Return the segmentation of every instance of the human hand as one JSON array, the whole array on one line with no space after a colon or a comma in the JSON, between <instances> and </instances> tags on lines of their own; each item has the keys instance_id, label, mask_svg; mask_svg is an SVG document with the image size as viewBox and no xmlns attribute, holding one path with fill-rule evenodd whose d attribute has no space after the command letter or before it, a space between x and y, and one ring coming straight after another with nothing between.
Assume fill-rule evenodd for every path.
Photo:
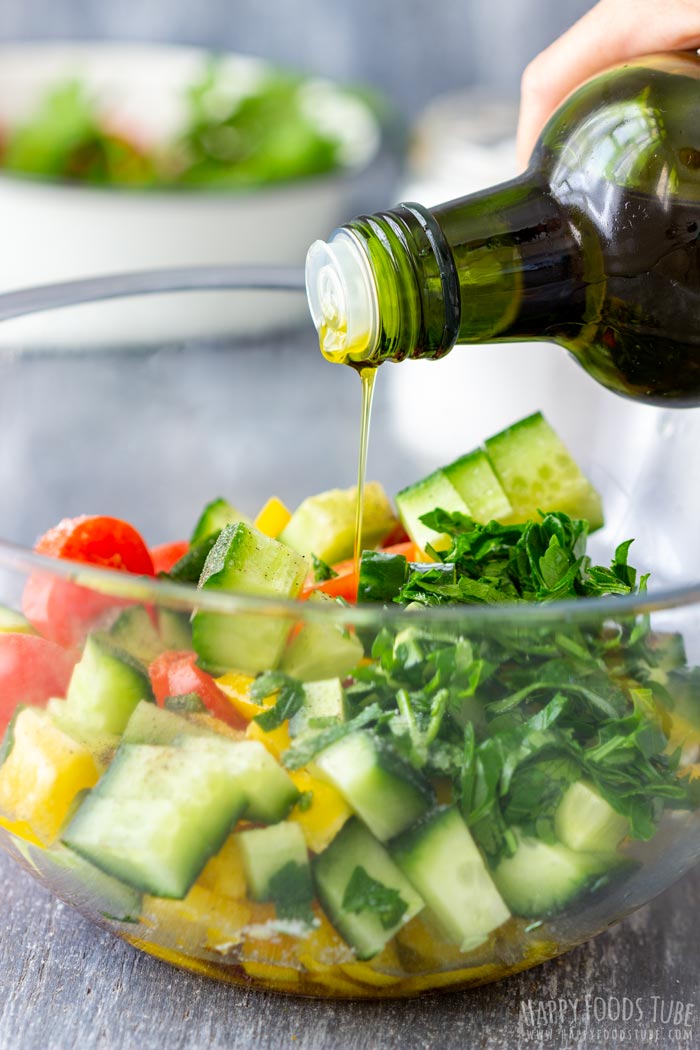
<instances>
[{"instance_id":1,"label":"human hand","mask_svg":"<svg viewBox=\"0 0 700 1050\"><path fill-rule=\"evenodd\" d=\"M518 162L522 169L526 166L536 139L550 115L570 92L585 80L614 64L649 53L664 51L696 50L700 45L700 0L599 0L594 7L549 47L537 56L526 68L522 78L520 114L517 141Z\"/></svg>"}]
</instances>

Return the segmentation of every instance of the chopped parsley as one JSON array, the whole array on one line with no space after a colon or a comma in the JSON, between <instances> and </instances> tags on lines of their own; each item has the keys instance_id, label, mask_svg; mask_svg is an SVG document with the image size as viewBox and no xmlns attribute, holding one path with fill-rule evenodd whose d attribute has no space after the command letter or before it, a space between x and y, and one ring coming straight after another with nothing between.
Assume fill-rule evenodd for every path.
<instances>
[{"instance_id":1,"label":"chopped parsley","mask_svg":"<svg viewBox=\"0 0 700 1050\"><path fill-rule=\"evenodd\" d=\"M359 865L354 869L346 888L343 899L342 906L345 910L356 913L361 912L370 912L377 915L383 928L389 930L398 924L408 908L408 904L403 899L397 889L389 887L371 877L363 867Z\"/></svg>"}]
</instances>

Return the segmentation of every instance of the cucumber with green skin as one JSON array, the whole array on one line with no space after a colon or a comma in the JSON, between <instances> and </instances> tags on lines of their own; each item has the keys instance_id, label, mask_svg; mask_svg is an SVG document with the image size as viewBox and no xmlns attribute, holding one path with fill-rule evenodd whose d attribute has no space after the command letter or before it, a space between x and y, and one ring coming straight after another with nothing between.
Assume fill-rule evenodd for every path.
<instances>
[{"instance_id":1,"label":"cucumber with green skin","mask_svg":"<svg viewBox=\"0 0 700 1050\"><path fill-rule=\"evenodd\" d=\"M297 736L309 729L309 723L316 719L323 719L325 723L336 722L344 722L347 718L347 709L345 692L339 677L309 682L304 685L304 702L300 710L295 713L289 721L289 731L291 736Z\"/></svg>"},{"instance_id":2,"label":"cucumber with green skin","mask_svg":"<svg viewBox=\"0 0 700 1050\"><path fill-rule=\"evenodd\" d=\"M298 632L285 647L280 662L280 669L286 674L303 682L311 682L336 677L342 678L357 667L364 655L364 647L357 635L338 623L309 620L300 627ZM334 599L320 592L315 592L307 600L312 605L335 605Z\"/></svg>"},{"instance_id":3,"label":"cucumber with green skin","mask_svg":"<svg viewBox=\"0 0 700 1050\"><path fill-rule=\"evenodd\" d=\"M602 878L616 871L624 863L619 854L599 852L577 852L562 843L549 843L517 833L517 849L514 854L501 860L492 873L496 886L514 914L528 918L545 918L559 913Z\"/></svg>"},{"instance_id":4,"label":"cucumber with green skin","mask_svg":"<svg viewBox=\"0 0 700 1050\"><path fill-rule=\"evenodd\" d=\"M143 606L136 605L128 607L118 617L109 630L108 635L115 646L127 652L143 664L149 664L166 649L165 645L147 609Z\"/></svg>"},{"instance_id":5,"label":"cucumber with green skin","mask_svg":"<svg viewBox=\"0 0 700 1050\"><path fill-rule=\"evenodd\" d=\"M519 421L486 441L485 449L494 470L512 506L512 521L521 522L538 519L540 511L554 511L566 513L572 518L588 520L590 532L603 525L602 501L599 494L582 472L564 444L539 411Z\"/></svg>"},{"instance_id":6,"label":"cucumber with green skin","mask_svg":"<svg viewBox=\"0 0 700 1050\"><path fill-rule=\"evenodd\" d=\"M310 903L313 896L308 854L303 832L298 823L284 821L265 828L247 830L237 833L236 840L240 850L248 889L251 898L256 901L269 901L284 896L284 878L286 874L293 879L295 894L301 889L307 891L301 895ZM295 870L290 874L290 865Z\"/></svg>"},{"instance_id":7,"label":"cucumber with green skin","mask_svg":"<svg viewBox=\"0 0 700 1050\"><path fill-rule=\"evenodd\" d=\"M79 909L98 914L104 918L121 923L139 924L143 898L140 893L122 881L106 873L67 847L58 845L47 850L27 844L28 858L35 869L57 895Z\"/></svg>"},{"instance_id":8,"label":"cucumber with green skin","mask_svg":"<svg viewBox=\"0 0 700 1050\"><path fill-rule=\"evenodd\" d=\"M264 535L253 527L240 523L225 526L207 559L199 584L204 592L229 592L271 599L293 599L298 596L307 574L307 563L303 557L283 544ZM292 623L284 617L273 617L268 614L240 613L223 614L197 610L192 617L193 645L202 666L211 673L220 674L232 669L252 674L277 667Z\"/></svg>"},{"instance_id":9,"label":"cucumber with green skin","mask_svg":"<svg viewBox=\"0 0 700 1050\"><path fill-rule=\"evenodd\" d=\"M389 840L426 813L435 800L429 784L385 742L369 731L359 730L344 737L317 754L314 760L314 769L321 778L330 782L340 793L348 804L380 842Z\"/></svg>"},{"instance_id":10,"label":"cucumber with green skin","mask_svg":"<svg viewBox=\"0 0 700 1050\"><path fill-rule=\"evenodd\" d=\"M443 472L469 508L469 515L476 521L485 524L492 520L507 521L512 517L513 509L486 453L483 449L476 449L442 468Z\"/></svg>"},{"instance_id":11,"label":"cucumber with green skin","mask_svg":"<svg viewBox=\"0 0 700 1050\"><path fill-rule=\"evenodd\" d=\"M159 632L163 642L164 649L179 651L192 650L192 630L190 620L190 614L186 612L181 612L164 607L160 607L157 612L158 626Z\"/></svg>"},{"instance_id":12,"label":"cucumber with green skin","mask_svg":"<svg viewBox=\"0 0 700 1050\"><path fill-rule=\"evenodd\" d=\"M299 799L300 792L286 771L260 742L251 740L229 741L214 734L210 737L196 736L189 733L175 741L181 748L200 756L201 763L225 766L237 783L243 787L246 800L243 816L252 822L270 824L276 823L286 818L290 810Z\"/></svg>"},{"instance_id":13,"label":"cucumber with green skin","mask_svg":"<svg viewBox=\"0 0 700 1050\"><path fill-rule=\"evenodd\" d=\"M141 701L134 710L125 728L121 739L123 744L145 744L168 745L185 735L190 734L194 736L215 736L215 731L204 728L171 710L167 710L149 702Z\"/></svg>"},{"instance_id":14,"label":"cucumber with green skin","mask_svg":"<svg viewBox=\"0 0 700 1050\"><path fill-rule=\"evenodd\" d=\"M439 807L388 845L393 860L421 896L445 936L463 951L469 951L479 946L511 916L507 903L499 891L464 821L455 807Z\"/></svg>"},{"instance_id":15,"label":"cucumber with green skin","mask_svg":"<svg viewBox=\"0 0 700 1050\"><path fill-rule=\"evenodd\" d=\"M82 724L96 732L119 734L123 731L134 709L141 700L154 700L149 677L145 667L129 653L115 645L108 635L94 633L88 636L81 659L75 667L67 692L66 714L78 724Z\"/></svg>"},{"instance_id":16,"label":"cucumber with green skin","mask_svg":"<svg viewBox=\"0 0 700 1050\"><path fill-rule=\"evenodd\" d=\"M185 554L174 564L166 575L170 579L183 583L197 583L201 576L208 556L220 536L221 530L219 529L210 534L195 544L191 545Z\"/></svg>"},{"instance_id":17,"label":"cucumber with green skin","mask_svg":"<svg viewBox=\"0 0 700 1050\"><path fill-rule=\"evenodd\" d=\"M573 782L565 791L554 814L554 830L559 840L574 851L583 852L614 853L630 829L629 821L625 816L617 812L600 794L593 785L584 780Z\"/></svg>"},{"instance_id":18,"label":"cucumber with green skin","mask_svg":"<svg viewBox=\"0 0 700 1050\"><path fill-rule=\"evenodd\" d=\"M218 498L206 504L195 526L190 539L190 546L194 547L206 540L214 534L218 534L225 526L242 522L252 527L251 519L239 511L224 498Z\"/></svg>"},{"instance_id":19,"label":"cucumber with green skin","mask_svg":"<svg viewBox=\"0 0 700 1050\"><path fill-rule=\"evenodd\" d=\"M449 546L449 538L432 530L420 520L422 516L438 508L448 512L458 512L466 515L470 514L470 509L442 470L437 470L427 477L400 491L395 498L400 519L406 531L418 548L424 551L429 544L436 550L442 550Z\"/></svg>"},{"instance_id":20,"label":"cucumber with green skin","mask_svg":"<svg viewBox=\"0 0 700 1050\"><path fill-rule=\"evenodd\" d=\"M225 764L216 765L203 760L201 755L184 747L135 744L125 744L120 747L108 771L82 802L62 836L63 843L102 870L139 890L159 896L179 899L185 896L209 858L218 851L246 807L246 793L240 781Z\"/></svg>"},{"instance_id":21,"label":"cucumber with green skin","mask_svg":"<svg viewBox=\"0 0 700 1050\"><path fill-rule=\"evenodd\" d=\"M108 732L101 728L96 728L76 715L74 711L69 706L68 701L58 698L51 698L46 705L46 711L57 728L89 750L100 766L105 766L109 764L120 742L120 734L113 732ZM147 706L155 707L151 702L146 701Z\"/></svg>"},{"instance_id":22,"label":"cucumber with green skin","mask_svg":"<svg viewBox=\"0 0 700 1050\"><path fill-rule=\"evenodd\" d=\"M313 862L313 875L320 902L331 922L361 960L372 958L393 938L398 930L424 908L423 900L392 859L388 851L357 818L351 818L328 846ZM396 920L392 922L368 899L366 907L359 907L349 899L348 888L358 868L390 895L389 901L397 905L395 909Z\"/></svg>"}]
</instances>

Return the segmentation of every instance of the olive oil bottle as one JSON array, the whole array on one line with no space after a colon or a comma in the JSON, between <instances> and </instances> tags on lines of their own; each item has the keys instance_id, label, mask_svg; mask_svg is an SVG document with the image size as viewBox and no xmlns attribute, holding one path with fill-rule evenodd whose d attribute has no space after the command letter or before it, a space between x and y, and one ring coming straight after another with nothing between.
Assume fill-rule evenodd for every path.
<instances>
[{"instance_id":1,"label":"olive oil bottle","mask_svg":"<svg viewBox=\"0 0 700 1050\"><path fill-rule=\"evenodd\" d=\"M429 209L413 203L355 219L311 247L307 261L307 291L325 357L360 368L408 358L440 359L458 344L547 339L567 349L590 375L612 391L651 403L683 406L700 405L700 57L686 53L653 55L613 69L587 82L570 96L546 125L526 173L497 187Z\"/></svg>"}]
</instances>

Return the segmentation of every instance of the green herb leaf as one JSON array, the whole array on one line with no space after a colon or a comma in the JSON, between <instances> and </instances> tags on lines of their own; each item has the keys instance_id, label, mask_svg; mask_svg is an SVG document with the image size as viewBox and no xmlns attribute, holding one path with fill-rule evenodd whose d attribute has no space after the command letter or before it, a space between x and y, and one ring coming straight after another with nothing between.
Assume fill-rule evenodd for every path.
<instances>
[{"instance_id":1,"label":"green herb leaf","mask_svg":"<svg viewBox=\"0 0 700 1050\"><path fill-rule=\"evenodd\" d=\"M337 577L338 573L333 568L320 558L313 554L311 555L312 561L313 573L315 582L323 582Z\"/></svg>"},{"instance_id":2,"label":"green herb leaf","mask_svg":"<svg viewBox=\"0 0 700 1050\"><path fill-rule=\"evenodd\" d=\"M286 768L293 770L299 769L310 762L317 753L348 734L358 729L386 718L378 704L372 704L349 721L335 724L319 731L306 733L292 744L282 756L282 761Z\"/></svg>"},{"instance_id":3,"label":"green herb leaf","mask_svg":"<svg viewBox=\"0 0 700 1050\"><path fill-rule=\"evenodd\" d=\"M250 694L253 699L260 702L276 692L277 698L275 705L254 716L254 720L265 732L276 728L297 713L303 705L305 696L303 684L297 680L281 672L271 671L263 674L254 681L250 688Z\"/></svg>"},{"instance_id":4,"label":"green herb leaf","mask_svg":"<svg viewBox=\"0 0 700 1050\"><path fill-rule=\"evenodd\" d=\"M314 917L311 908L314 892L308 865L302 865L290 860L273 875L269 882L269 895L274 902L277 913L281 918L300 920L309 925L313 925Z\"/></svg>"},{"instance_id":5,"label":"green herb leaf","mask_svg":"<svg viewBox=\"0 0 700 1050\"><path fill-rule=\"evenodd\" d=\"M342 906L345 910L356 913L365 911L377 914L384 929L390 929L398 924L408 908L408 904L403 899L397 889L385 885L371 877L363 867L358 864L353 871L344 894Z\"/></svg>"}]
</instances>

